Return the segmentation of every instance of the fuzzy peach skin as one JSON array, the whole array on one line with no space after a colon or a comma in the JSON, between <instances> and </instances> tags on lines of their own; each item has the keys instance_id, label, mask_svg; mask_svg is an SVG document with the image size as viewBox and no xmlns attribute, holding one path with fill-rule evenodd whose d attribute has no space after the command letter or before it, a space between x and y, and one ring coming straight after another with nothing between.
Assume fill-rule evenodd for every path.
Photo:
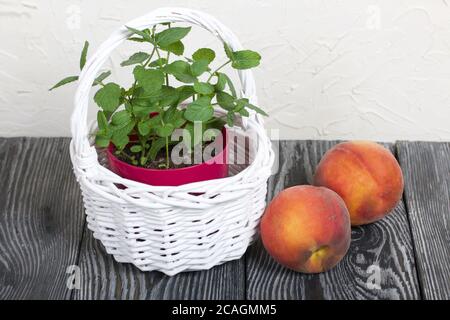
<instances>
[{"instance_id":1,"label":"fuzzy peach skin","mask_svg":"<svg viewBox=\"0 0 450 320\"><path fill-rule=\"evenodd\" d=\"M261 235L264 246L270 255L279 263L293 270L305 273L319 273L333 268L345 255L350 245L351 231L350 218L344 202L336 193L326 188L310 186L295 186L284 190L277 195L267 207L261 221Z\"/></svg>"},{"instance_id":2,"label":"fuzzy peach skin","mask_svg":"<svg viewBox=\"0 0 450 320\"><path fill-rule=\"evenodd\" d=\"M349 211L352 225L361 225L371 223L381 219L393 209L401 198L403 191L403 178L401 169L397 161L390 151L379 144L368 141L351 141L338 144L328 151L321 160L317 168L314 178L314 185L327 187L339 194L345 202Z\"/></svg>"}]
</instances>

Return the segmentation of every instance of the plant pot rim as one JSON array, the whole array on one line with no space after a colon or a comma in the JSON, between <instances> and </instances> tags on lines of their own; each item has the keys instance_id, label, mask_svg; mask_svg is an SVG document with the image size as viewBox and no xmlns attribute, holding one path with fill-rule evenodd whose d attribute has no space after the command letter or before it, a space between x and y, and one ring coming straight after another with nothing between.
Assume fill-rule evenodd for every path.
<instances>
[{"instance_id":1,"label":"plant pot rim","mask_svg":"<svg viewBox=\"0 0 450 320\"><path fill-rule=\"evenodd\" d=\"M210 159L206 161L188 166L180 168L158 169L149 168L145 168L138 166L133 165L126 162L120 159L114 154L115 147L111 142L106 150L109 156L113 157L116 162L120 163L120 165L133 170L142 170L146 172L165 172L163 171L170 172L181 172L189 170L206 165L210 164L215 163L215 160L223 158L227 148L228 148L227 129L224 127L222 131L224 135L224 142L222 150L216 155Z\"/></svg>"}]
</instances>

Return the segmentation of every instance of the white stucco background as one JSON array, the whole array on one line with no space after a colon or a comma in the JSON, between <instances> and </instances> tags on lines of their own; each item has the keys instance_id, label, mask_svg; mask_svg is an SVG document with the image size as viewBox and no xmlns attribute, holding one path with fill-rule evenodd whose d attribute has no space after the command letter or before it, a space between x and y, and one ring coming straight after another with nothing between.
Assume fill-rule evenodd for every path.
<instances>
[{"instance_id":1,"label":"white stucco background","mask_svg":"<svg viewBox=\"0 0 450 320\"><path fill-rule=\"evenodd\" d=\"M69 123L75 86L70 86L51 93L47 89L64 76L78 72L79 53L85 38L91 42L91 49L95 50L115 28L133 18L160 6L182 6L200 9L214 15L236 32L246 48L260 51L263 57L262 66L255 72L260 103L271 115L266 127L280 129L280 137L287 139L372 139L384 141L403 140L450 140L450 7L446 0L386 0L382 1L354 0L228 0L224 1L200 0L183 1L169 0L0 0L0 136L70 136ZM113 55L109 62L113 66L114 80L121 82L125 74L117 64L131 52L131 47L124 46ZM212 37L197 31L189 39L195 39L189 47L194 48L204 44L220 49Z\"/></svg>"}]
</instances>

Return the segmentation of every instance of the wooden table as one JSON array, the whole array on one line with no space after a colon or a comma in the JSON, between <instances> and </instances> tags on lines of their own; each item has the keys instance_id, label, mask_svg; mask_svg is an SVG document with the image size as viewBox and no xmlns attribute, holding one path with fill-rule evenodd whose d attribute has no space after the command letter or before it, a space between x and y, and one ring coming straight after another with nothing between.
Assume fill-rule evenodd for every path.
<instances>
[{"instance_id":1,"label":"wooden table","mask_svg":"<svg viewBox=\"0 0 450 320\"><path fill-rule=\"evenodd\" d=\"M73 174L68 152L69 138L0 138L0 299L450 299L450 143L402 142L387 145L399 160L405 177L405 190L403 199L389 216L381 221L367 226L353 228L351 248L341 263L331 271L317 275L305 275L288 270L275 263L267 254L259 241L250 247L243 258L202 272L183 273L172 278L157 272L143 273L131 265L118 263L108 255L86 227L80 191ZM269 185L269 199L285 187L309 183L320 157L337 141L281 141L280 172L271 178ZM66 285L79 270L80 288L71 289ZM80 269L69 269L74 264Z\"/></svg>"}]
</instances>

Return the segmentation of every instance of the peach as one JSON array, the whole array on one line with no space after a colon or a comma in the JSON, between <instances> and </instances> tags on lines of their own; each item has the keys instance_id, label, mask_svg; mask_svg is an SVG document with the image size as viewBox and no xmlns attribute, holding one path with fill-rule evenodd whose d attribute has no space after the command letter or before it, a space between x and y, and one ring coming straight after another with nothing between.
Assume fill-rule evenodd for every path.
<instances>
[{"instance_id":1,"label":"peach","mask_svg":"<svg viewBox=\"0 0 450 320\"><path fill-rule=\"evenodd\" d=\"M314 185L327 187L340 195L346 204L350 215L352 225L361 225L374 222L382 218L390 212L401 198L403 191L403 178L401 169L397 161L390 151L379 144L368 141L352 141L338 144L328 151L321 160L317 168L314 178Z\"/></svg>"},{"instance_id":2,"label":"peach","mask_svg":"<svg viewBox=\"0 0 450 320\"><path fill-rule=\"evenodd\" d=\"M267 207L261 221L261 235L263 244L270 255L281 264L293 270L308 273L319 273L332 268L344 257L350 245L351 229L349 214L342 199L334 192L326 188L310 186L296 186L285 189L276 196Z\"/></svg>"}]
</instances>

